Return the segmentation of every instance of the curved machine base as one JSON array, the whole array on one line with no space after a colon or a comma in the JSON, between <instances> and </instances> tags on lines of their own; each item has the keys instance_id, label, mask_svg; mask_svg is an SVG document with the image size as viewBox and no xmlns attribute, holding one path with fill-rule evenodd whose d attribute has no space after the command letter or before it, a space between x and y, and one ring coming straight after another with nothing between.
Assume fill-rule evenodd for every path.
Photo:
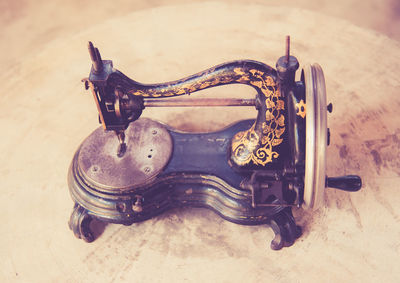
<instances>
[{"instance_id":1,"label":"curved machine base","mask_svg":"<svg viewBox=\"0 0 400 283\"><path fill-rule=\"evenodd\" d=\"M288 247L294 244L295 240L301 236L302 232L301 227L296 225L294 218L292 214L291 208L285 208L274 215L268 217L269 221L266 222L271 228L275 234L273 239L270 244L271 249L275 250L279 250L284 247ZM94 232L92 230L90 226L93 219L106 221L103 218L98 218L82 207L79 204L75 203L69 222L69 227L77 238L89 243L95 240ZM128 226L135 222L121 223ZM259 225L264 224L264 222L260 222ZM257 225L257 222L252 224ZM232 220L224 218L230 221Z\"/></svg>"},{"instance_id":2,"label":"curved machine base","mask_svg":"<svg viewBox=\"0 0 400 283\"><path fill-rule=\"evenodd\" d=\"M98 185L92 183L81 171L79 165L79 158L80 148L75 155L69 170L68 179L70 192L75 204L69 223L70 228L77 237L89 243L96 239L89 223L95 219L107 223L116 223L128 225L146 220L161 214L169 209L179 207L198 207L207 208L212 210L226 220L243 225L257 225L266 224L270 225L275 234L275 238L271 241L271 248L277 250L287 246L291 246L301 234L301 229L295 224L291 206L272 202L270 205L253 207L252 202L252 193L248 190L235 188L217 176L197 173L182 173L174 172L158 177L142 188L117 192L105 191Z\"/></svg>"}]
</instances>

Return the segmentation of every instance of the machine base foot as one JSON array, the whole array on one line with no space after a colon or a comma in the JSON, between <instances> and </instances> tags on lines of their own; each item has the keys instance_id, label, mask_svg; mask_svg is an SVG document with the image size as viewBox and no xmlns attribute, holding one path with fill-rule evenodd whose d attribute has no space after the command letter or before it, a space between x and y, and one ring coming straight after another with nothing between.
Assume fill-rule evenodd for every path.
<instances>
[{"instance_id":1,"label":"machine base foot","mask_svg":"<svg viewBox=\"0 0 400 283\"><path fill-rule=\"evenodd\" d=\"M89 212L78 204L75 203L74 208L69 221L69 227L77 238L82 239L86 242L91 242L95 240L94 235L90 228L90 224L93 219L88 213Z\"/></svg>"},{"instance_id":2,"label":"machine base foot","mask_svg":"<svg viewBox=\"0 0 400 283\"><path fill-rule=\"evenodd\" d=\"M294 241L302 235L301 227L296 225L294 218L292 214L291 208L286 208L277 214L273 216L269 224L275 234L274 238L271 242L271 249L275 250L279 250L283 247L287 247L293 245Z\"/></svg>"}]
</instances>

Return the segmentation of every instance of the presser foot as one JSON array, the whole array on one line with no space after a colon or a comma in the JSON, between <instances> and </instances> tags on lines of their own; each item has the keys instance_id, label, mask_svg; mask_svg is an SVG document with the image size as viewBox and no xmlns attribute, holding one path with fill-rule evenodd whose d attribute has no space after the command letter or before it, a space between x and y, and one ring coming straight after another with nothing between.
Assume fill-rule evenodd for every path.
<instances>
[{"instance_id":1,"label":"presser foot","mask_svg":"<svg viewBox=\"0 0 400 283\"><path fill-rule=\"evenodd\" d=\"M286 208L273 216L269 224L275 235L274 239L272 240L270 245L271 249L275 250L279 250L284 247L288 247L294 244L295 240L301 236L302 232L301 227L296 225L295 220L292 214L291 208Z\"/></svg>"},{"instance_id":2,"label":"presser foot","mask_svg":"<svg viewBox=\"0 0 400 283\"><path fill-rule=\"evenodd\" d=\"M80 204L75 203L70 219L68 223L69 227L77 238L82 239L86 242L90 242L94 241L95 237L94 238L94 233L91 231L90 224L92 222L93 218L89 215L87 210L79 205Z\"/></svg>"}]
</instances>

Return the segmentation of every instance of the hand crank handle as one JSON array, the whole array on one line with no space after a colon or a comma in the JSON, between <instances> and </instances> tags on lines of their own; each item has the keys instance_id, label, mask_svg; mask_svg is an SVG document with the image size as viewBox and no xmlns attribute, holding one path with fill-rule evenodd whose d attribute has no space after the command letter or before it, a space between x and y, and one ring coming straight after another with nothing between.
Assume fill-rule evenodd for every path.
<instances>
[{"instance_id":1,"label":"hand crank handle","mask_svg":"<svg viewBox=\"0 0 400 283\"><path fill-rule=\"evenodd\" d=\"M346 191L353 192L360 190L362 186L362 182L360 177L355 175L346 175L348 176L332 177L328 177L326 180L326 186L332 188L338 189Z\"/></svg>"}]
</instances>

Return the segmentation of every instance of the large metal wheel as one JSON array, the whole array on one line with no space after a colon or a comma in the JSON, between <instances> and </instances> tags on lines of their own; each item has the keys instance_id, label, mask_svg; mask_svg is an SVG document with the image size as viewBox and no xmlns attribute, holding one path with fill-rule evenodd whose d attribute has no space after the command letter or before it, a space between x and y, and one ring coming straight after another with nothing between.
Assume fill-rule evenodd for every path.
<instances>
[{"instance_id":1,"label":"large metal wheel","mask_svg":"<svg viewBox=\"0 0 400 283\"><path fill-rule=\"evenodd\" d=\"M306 141L305 164L304 193L304 207L312 209L316 209L322 204L326 180L326 158L327 136L327 115L326 92L324 75L321 67L317 64L305 66L302 75L305 83L306 101Z\"/></svg>"}]
</instances>

